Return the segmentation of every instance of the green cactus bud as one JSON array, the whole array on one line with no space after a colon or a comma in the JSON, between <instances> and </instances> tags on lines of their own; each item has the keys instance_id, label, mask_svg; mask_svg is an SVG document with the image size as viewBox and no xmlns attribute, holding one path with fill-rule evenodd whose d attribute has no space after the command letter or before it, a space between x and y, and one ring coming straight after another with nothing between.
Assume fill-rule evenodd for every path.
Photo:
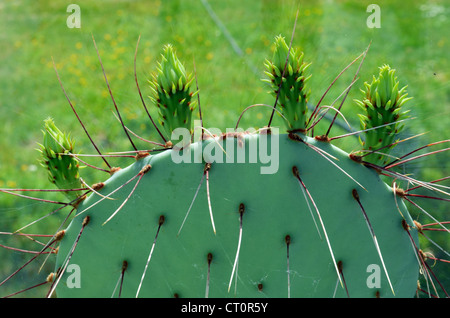
<instances>
[{"instance_id":1,"label":"green cactus bud","mask_svg":"<svg viewBox=\"0 0 450 318\"><path fill-rule=\"evenodd\" d=\"M40 161L41 165L48 169L48 175L50 182L54 183L59 189L65 190L81 188L81 182L79 174L79 163L76 158L67 154L72 154L74 150L74 140L71 139L69 135L62 132L58 129L50 117L43 122L45 123L43 133L43 144L39 144L42 157ZM69 200L73 201L80 197L82 191L65 191L64 193Z\"/></svg>"},{"instance_id":2,"label":"green cactus bud","mask_svg":"<svg viewBox=\"0 0 450 318\"><path fill-rule=\"evenodd\" d=\"M304 132L306 128L306 124L307 102L309 93L305 85L310 76L306 77L305 72L310 65L303 61L303 52L292 48L291 51L282 36L275 37L275 50L273 56L272 61L266 60L265 66L268 79L262 80L269 83L271 87L273 95L278 97L277 105L281 107L281 112L287 120L287 130L290 131ZM286 66L286 60L289 53L289 59ZM284 77L281 77L284 70ZM279 87L281 92L278 93Z\"/></svg>"},{"instance_id":3,"label":"green cactus bud","mask_svg":"<svg viewBox=\"0 0 450 318\"><path fill-rule=\"evenodd\" d=\"M169 44L164 47L161 60L158 67L156 74L153 75L153 79L150 83L154 95L150 97L159 110L159 122L164 128L170 140L173 131L177 128L186 128L192 133L192 113L195 108L196 101L193 98L196 93L191 92L190 89L194 78L192 74L187 74L185 68L176 55L173 46Z\"/></svg>"},{"instance_id":4,"label":"green cactus bud","mask_svg":"<svg viewBox=\"0 0 450 318\"><path fill-rule=\"evenodd\" d=\"M364 150L378 150L382 153L388 153L394 147L395 139L398 134L405 126L398 121L405 119L408 111L402 111L401 107L412 98L407 98L406 87L399 89L399 83L395 74L395 69L391 69L389 65L383 65L380 69L378 77L373 76L372 83L364 83L365 90L361 90L364 95L363 100L355 100L356 104L362 108L365 112L364 114L359 114L361 126L361 129L365 130L385 125L387 125L376 129L369 130L365 132L365 141L360 140ZM377 164L382 164L386 163L386 156L379 154L372 154L367 156L367 161Z\"/></svg>"}]
</instances>

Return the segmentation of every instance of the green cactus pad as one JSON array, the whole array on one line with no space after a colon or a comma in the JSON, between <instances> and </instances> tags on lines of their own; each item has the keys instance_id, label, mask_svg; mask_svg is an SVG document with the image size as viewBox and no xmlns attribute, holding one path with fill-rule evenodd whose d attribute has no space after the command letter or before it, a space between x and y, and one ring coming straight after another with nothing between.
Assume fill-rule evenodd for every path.
<instances>
[{"instance_id":1,"label":"green cactus pad","mask_svg":"<svg viewBox=\"0 0 450 318\"><path fill-rule=\"evenodd\" d=\"M212 139L192 144L184 150L191 162L174 163L174 156L181 156L175 149L148 156L115 173L99 192L116 200L110 200L93 193L77 207L77 213L61 242L57 258L56 270L64 268L70 254L70 264L78 265L79 273L66 271L60 279L55 292L58 297L111 297L122 277L121 297L136 297L150 252L151 256L138 297L347 297L347 290L350 297L390 297L394 296L361 208L362 205L375 234L395 295L401 297L412 297L416 290L419 271L415 253L408 234L402 226L403 216L415 240L418 236L406 207L374 170L350 159L348 154L330 144L299 135L268 135L268 151L262 145L267 135L243 134L238 138ZM370 286L374 275L379 278L380 288ZM81 284L74 287L70 283L78 273ZM337 264L343 273L341 284L338 279ZM106 220L126 201L121 209L105 224ZM262 155L272 150L272 161ZM80 234L86 216L91 219ZM264 150L251 159L255 152L253 147ZM226 154L215 143L221 141ZM193 203L193 199L201 180L202 184ZM361 205L354 199L356 190ZM313 199L309 199L301 181ZM327 160L323 152L334 157ZM205 162L212 164L205 170ZM71 255L75 241L76 247ZM216 230L214 234L212 220Z\"/></svg>"}]
</instances>

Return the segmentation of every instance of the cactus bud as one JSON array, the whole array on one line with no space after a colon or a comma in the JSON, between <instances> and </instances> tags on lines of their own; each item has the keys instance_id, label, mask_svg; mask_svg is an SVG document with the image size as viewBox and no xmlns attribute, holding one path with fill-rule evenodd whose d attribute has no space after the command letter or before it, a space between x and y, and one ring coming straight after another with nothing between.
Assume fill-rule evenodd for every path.
<instances>
[{"instance_id":1,"label":"cactus bud","mask_svg":"<svg viewBox=\"0 0 450 318\"><path fill-rule=\"evenodd\" d=\"M391 69L389 65L383 65L380 69L378 77L373 76L372 84L364 83L365 90L361 90L364 95L363 99L354 101L366 112L363 114L359 114L361 127L364 130L381 126L381 125L392 124L365 132L365 141L360 141L364 150L379 150L383 153L387 153L393 148L393 144L397 135L405 126L397 122L405 118L408 111L402 111L401 108L411 98L407 98L406 87L399 89L399 83L395 74L395 69ZM386 163L386 157L382 155L372 154L368 156L368 161L377 164L382 164Z\"/></svg>"},{"instance_id":2,"label":"cactus bud","mask_svg":"<svg viewBox=\"0 0 450 318\"><path fill-rule=\"evenodd\" d=\"M60 189L74 189L81 188L81 182L79 174L79 164L76 158L70 155L73 153L74 147L74 141L67 135L58 129L50 117L43 122L45 123L43 133L43 144L39 144L42 157L40 162L43 167L47 168L49 180L53 183ZM77 199L81 195L81 191L67 191L63 193L72 201Z\"/></svg>"},{"instance_id":3,"label":"cactus bud","mask_svg":"<svg viewBox=\"0 0 450 318\"><path fill-rule=\"evenodd\" d=\"M277 104L281 107L281 112L287 120L287 127L288 131L306 132L306 124L307 102L309 93L305 86L310 76L306 77L305 72L310 64L303 62L303 53L293 48L290 51L283 36L277 36L275 39L275 50L273 56L272 61L266 60L265 66L267 71L265 73L269 78L264 80L271 85L272 92L275 96L279 95ZM289 53L289 59L286 66L286 60ZM284 70L283 79L281 76ZM281 92L278 93L279 87Z\"/></svg>"},{"instance_id":4,"label":"cactus bud","mask_svg":"<svg viewBox=\"0 0 450 318\"><path fill-rule=\"evenodd\" d=\"M192 99L196 93L191 93L190 89L194 78L192 74L186 74L185 68L176 55L172 45L166 45L163 50L157 72L153 76L153 80L149 82L153 90L153 96L150 97L159 110L159 119L160 123L164 128L170 140L174 128L186 128L192 133L191 120L193 111L195 107L195 100Z\"/></svg>"}]
</instances>

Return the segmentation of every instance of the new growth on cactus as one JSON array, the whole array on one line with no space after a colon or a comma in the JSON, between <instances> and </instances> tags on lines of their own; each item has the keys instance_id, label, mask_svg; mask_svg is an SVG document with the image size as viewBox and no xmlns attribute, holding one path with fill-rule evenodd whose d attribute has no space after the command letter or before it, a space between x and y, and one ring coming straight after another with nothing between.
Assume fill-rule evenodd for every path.
<instances>
[{"instance_id":1,"label":"new growth on cactus","mask_svg":"<svg viewBox=\"0 0 450 318\"><path fill-rule=\"evenodd\" d=\"M194 99L195 93L191 92L191 86L194 79L193 74L187 74L183 65L178 59L172 45L166 45L163 49L163 53L157 72L154 76L153 80L149 82L153 92L151 99L158 108L159 112L160 123L163 127L168 137L172 136L173 131L177 128L184 128L188 130L192 133L192 114L195 108L196 100Z\"/></svg>"},{"instance_id":2,"label":"new growth on cactus","mask_svg":"<svg viewBox=\"0 0 450 318\"><path fill-rule=\"evenodd\" d=\"M40 144L40 151L42 155L41 165L47 169L49 174L48 176L50 182L55 184L59 189L68 190L76 189L82 187L79 172L80 167L77 159L70 154L73 154L75 141L69 137L71 136L63 133L58 129L51 118L45 120L43 144ZM81 194L81 191L65 191L64 193L68 199L77 201Z\"/></svg>"},{"instance_id":3,"label":"new growth on cactus","mask_svg":"<svg viewBox=\"0 0 450 318\"><path fill-rule=\"evenodd\" d=\"M395 146L395 137L403 130L404 125L399 122L406 118L408 111L403 111L402 107L411 97L407 99L406 86L400 89L398 80L395 74L395 69L391 69L389 65L383 65L380 69L378 77L374 76L371 83L364 83L365 90L361 90L364 95L363 100L354 100L363 110L365 114L359 114L361 125L361 129L365 130L365 141L360 140L363 147L363 151L369 151L376 150L382 154L370 154L366 160L382 165L387 163L388 159L385 155Z\"/></svg>"},{"instance_id":4,"label":"new growth on cactus","mask_svg":"<svg viewBox=\"0 0 450 318\"><path fill-rule=\"evenodd\" d=\"M287 44L282 36L276 36L273 58L264 63L275 106L285 120L287 133L281 134L269 124L265 129L250 131L236 130L186 142L180 148L168 143L178 128L193 136L192 119L197 91L192 91L193 75L188 73L176 55L172 45L165 46L156 72L150 81L151 99L158 110L159 122L164 129L163 143L150 150L134 148L133 162L126 167L112 168L105 156L98 152L108 166L108 178L90 187L82 181L73 140L57 128L52 120L45 120L44 141L41 146L42 163L49 171L49 178L67 197L72 208L65 221L40 251L27 264L49 249L56 255L55 268L45 283L48 297L311 297L413 297L419 293L418 280L423 274L429 294L440 294L419 245L419 237L424 228L409 212L407 204L413 203L411 189L424 188L446 197L446 188L439 185L439 180L424 182L395 170L389 155L398 138L406 112L403 107L407 100L405 86L401 90L394 70L384 64L370 84L365 82L364 98L355 102L365 111L360 116L362 130L352 134L365 135L359 156L332 145L333 138L315 136L311 129L317 122L319 102L312 115L307 116L309 94L307 69L310 64L303 62L303 53ZM269 152L277 163L277 170L262 174ZM184 153L189 160L174 162L173 157ZM398 188L398 179L413 187L409 189ZM14 277L16 272L1 281L0 287ZM24 189L1 189L7 194ZM437 222L446 233L445 223Z\"/></svg>"},{"instance_id":5,"label":"new growth on cactus","mask_svg":"<svg viewBox=\"0 0 450 318\"><path fill-rule=\"evenodd\" d=\"M311 75L307 76L306 71L311 64L308 64L303 61L304 52L290 48L287 44L282 36L275 37L275 49L272 61L266 60L266 74L269 79L264 81L270 83L274 96L276 96L278 104L281 106L281 112L286 119L286 123L288 131L299 132L306 132L307 117L306 119L307 110L308 96L309 92L306 87L306 84Z\"/></svg>"}]
</instances>

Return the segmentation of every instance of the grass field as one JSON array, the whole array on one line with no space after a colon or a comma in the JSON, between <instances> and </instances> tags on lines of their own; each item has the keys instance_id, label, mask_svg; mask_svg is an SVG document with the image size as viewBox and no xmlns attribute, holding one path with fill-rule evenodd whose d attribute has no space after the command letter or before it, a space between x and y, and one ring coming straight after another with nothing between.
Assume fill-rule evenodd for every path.
<instances>
[{"instance_id":1,"label":"grass field","mask_svg":"<svg viewBox=\"0 0 450 318\"><path fill-rule=\"evenodd\" d=\"M360 96L359 89L378 72L378 67L386 63L396 69L401 85L408 85L408 94L415 98L406 105L414 119L409 122L405 137L424 132L428 134L398 147L403 151L435 141L449 139L450 111L450 63L448 57L450 46L448 35L450 7L447 1L378 1L381 11L381 28L368 28L366 21L370 14L365 8L374 1L356 1L230 0L92 1L80 0L75 2L81 9L81 28L68 28L66 21L70 14L65 1L1 0L0 5L0 102L0 188L49 188L46 172L38 163L37 142L41 142L43 120L51 116L60 128L75 135L78 152L95 153L93 148L73 114L58 82L52 62L53 58L66 91L94 140L103 152L131 150L130 146L112 112L113 105L107 89L92 38L96 41L114 96L127 126L145 138L160 141L142 106L134 80L133 62L137 39L141 36L137 60L137 74L144 97L150 94L147 82L156 66L162 46L167 43L173 44L189 72L195 59L204 126L224 129L234 127L240 114L247 106L257 103L274 103L262 79L264 58L271 57L271 42L280 33L290 40L297 10L299 14L293 45L304 51L306 60L313 63L310 70L311 103L316 102L339 72L370 45L369 51L359 74L359 80L351 91L342 110L349 122L358 130L357 107L351 100ZM15 230L50 211L48 206L0 193L0 231ZM426 181L450 175L449 154L446 152L409 163L406 169ZM26 261L29 255L0 250L0 280ZM240 127L245 128L266 126L270 113L269 109L255 108L244 115ZM338 81L322 104L329 104L350 84L357 68L356 63ZM440 220L449 219L444 206L432 201L422 205L440 216ZM7 293L29 285L29 272L5 287ZM36 232L45 232L48 225L57 226L60 217L54 216L32 228ZM449 266L436 265L448 288L450 284ZM348 152L358 147L357 138L345 139L342 145ZM92 184L106 178L100 173L83 176ZM23 246L27 244L0 237L0 244ZM441 243L450 251L450 240L444 238ZM335 125L332 136L345 132ZM95 165L103 165L97 157L90 162ZM152 114L156 116L156 111L147 98ZM52 271L50 261L43 271ZM273 124L284 126L278 117ZM324 121L317 132L329 125ZM117 165L126 164L124 160L117 160ZM445 144L432 149L444 149Z\"/></svg>"}]
</instances>

